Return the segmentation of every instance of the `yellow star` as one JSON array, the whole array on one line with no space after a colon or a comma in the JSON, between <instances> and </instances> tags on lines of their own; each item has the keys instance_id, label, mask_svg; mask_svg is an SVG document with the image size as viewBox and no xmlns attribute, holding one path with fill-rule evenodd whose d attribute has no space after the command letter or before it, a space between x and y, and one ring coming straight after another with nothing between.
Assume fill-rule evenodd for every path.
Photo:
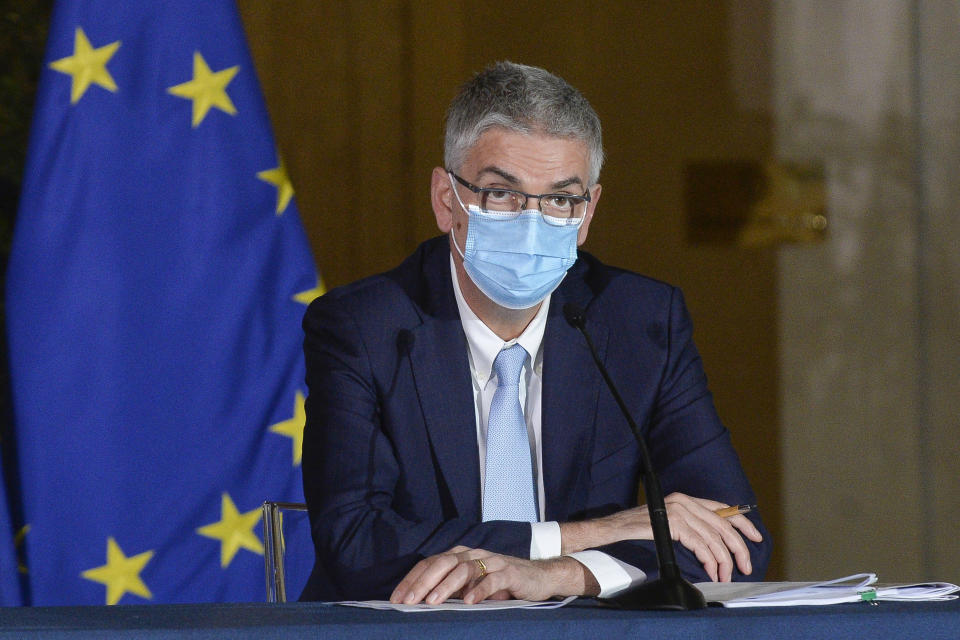
<instances>
[{"instance_id":1,"label":"yellow star","mask_svg":"<svg viewBox=\"0 0 960 640\"><path fill-rule=\"evenodd\" d=\"M23 553L21 549L23 545L26 536L30 530L30 525L26 524L15 534L14 541L14 545L17 552L18 564L18 571L23 574L27 574L28 570L21 560Z\"/></svg>"},{"instance_id":2,"label":"yellow star","mask_svg":"<svg viewBox=\"0 0 960 640\"><path fill-rule=\"evenodd\" d=\"M75 34L74 52L72 56L62 58L51 63L50 68L72 76L71 92L71 104L76 104L90 86L94 83L112 92L117 92L117 87L112 76L106 68L106 64L112 57L120 46L121 42L117 41L95 49L91 45L82 28L76 27Z\"/></svg>"},{"instance_id":3,"label":"yellow star","mask_svg":"<svg viewBox=\"0 0 960 640\"><path fill-rule=\"evenodd\" d=\"M235 115L237 111L226 91L226 87L232 80L239 70L239 66L235 66L216 72L212 72L199 52L195 52L193 62L193 80L168 88L168 94L193 100L192 119L192 125L195 129L204 119L210 109L215 107L231 115Z\"/></svg>"},{"instance_id":4,"label":"yellow star","mask_svg":"<svg viewBox=\"0 0 960 640\"><path fill-rule=\"evenodd\" d=\"M294 189L281 158L277 168L261 171L256 174L258 178L277 187L277 196L276 215L282 215L285 211L290 201L294 194Z\"/></svg>"},{"instance_id":5,"label":"yellow star","mask_svg":"<svg viewBox=\"0 0 960 640\"><path fill-rule=\"evenodd\" d=\"M317 286L311 289L299 292L292 297L293 300L304 305L309 305L312 301L321 296L325 293L325 287L318 275L317 282Z\"/></svg>"},{"instance_id":6,"label":"yellow star","mask_svg":"<svg viewBox=\"0 0 960 640\"><path fill-rule=\"evenodd\" d=\"M225 491L222 496L221 517L220 521L201 527L196 530L198 534L221 541L221 568L227 568L241 547L256 553L263 555L264 549L260 540L252 530L258 523L262 515L262 511L258 508L242 514L238 512L234 502Z\"/></svg>"},{"instance_id":7,"label":"yellow star","mask_svg":"<svg viewBox=\"0 0 960 640\"><path fill-rule=\"evenodd\" d=\"M293 443L293 463L295 466L300 464L302 456L303 436L303 432L306 418L304 405L305 399L302 393L298 390L296 393L294 405L294 414L292 418L270 426L269 431L290 437Z\"/></svg>"},{"instance_id":8,"label":"yellow star","mask_svg":"<svg viewBox=\"0 0 960 640\"><path fill-rule=\"evenodd\" d=\"M153 595L142 581L139 574L155 553L151 550L131 557L126 557L114 539L109 537L107 543L107 564L82 572L81 576L86 579L102 583L107 586L106 597L106 604L113 605L117 603L127 591L150 600Z\"/></svg>"}]
</instances>

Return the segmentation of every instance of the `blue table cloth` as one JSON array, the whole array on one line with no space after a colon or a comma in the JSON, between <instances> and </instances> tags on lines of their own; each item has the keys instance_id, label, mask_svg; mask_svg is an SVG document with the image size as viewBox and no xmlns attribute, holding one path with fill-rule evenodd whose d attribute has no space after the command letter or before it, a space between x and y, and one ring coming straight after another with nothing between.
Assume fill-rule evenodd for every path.
<instances>
[{"instance_id":1,"label":"blue table cloth","mask_svg":"<svg viewBox=\"0 0 960 640\"><path fill-rule=\"evenodd\" d=\"M960 638L960 601L929 603L857 603L811 607L737 609L712 608L694 612L632 612L601 608L588 600L578 600L564 608L549 610L505 610L481 612L436 612L408 613L359 609L320 603L267 604L263 603L14 608L0 609L0 638L189 638L193 639L294 638L462 638L470 640L495 638L603 640L626 637L694 639L701 638L792 638L915 638L928 640Z\"/></svg>"}]
</instances>

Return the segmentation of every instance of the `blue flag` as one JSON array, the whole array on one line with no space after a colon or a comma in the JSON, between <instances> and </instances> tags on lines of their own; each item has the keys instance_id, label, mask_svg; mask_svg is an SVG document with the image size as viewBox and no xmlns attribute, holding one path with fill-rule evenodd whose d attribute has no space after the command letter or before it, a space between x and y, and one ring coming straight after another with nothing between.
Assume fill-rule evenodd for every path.
<instances>
[{"instance_id":1,"label":"blue flag","mask_svg":"<svg viewBox=\"0 0 960 640\"><path fill-rule=\"evenodd\" d=\"M39 89L23 190L8 271L7 310L22 509L28 528L24 541L30 605L265 600L265 584L260 505L265 500L303 501L300 474L304 387L300 323L306 304L320 293L320 285L283 162L275 146L241 22L232 0L137 2L126 0L64 0L55 6Z\"/></svg>"},{"instance_id":2,"label":"blue flag","mask_svg":"<svg viewBox=\"0 0 960 640\"><path fill-rule=\"evenodd\" d=\"M19 578L19 570L14 541L14 530L6 494L3 470L3 456L0 455L0 606L17 606L22 604L22 596ZM4 441L0 438L0 454L5 445Z\"/></svg>"}]
</instances>

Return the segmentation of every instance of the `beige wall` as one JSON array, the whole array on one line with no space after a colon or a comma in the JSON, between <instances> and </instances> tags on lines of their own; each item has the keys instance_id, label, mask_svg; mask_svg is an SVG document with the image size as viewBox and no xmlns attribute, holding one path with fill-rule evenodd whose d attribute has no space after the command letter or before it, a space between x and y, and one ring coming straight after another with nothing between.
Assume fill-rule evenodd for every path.
<instances>
[{"instance_id":1,"label":"beige wall","mask_svg":"<svg viewBox=\"0 0 960 640\"><path fill-rule=\"evenodd\" d=\"M960 163L960 79L960 7L954 1L844 0L828 3L778 0L774 17L776 154L785 159L821 158L826 164L831 226L829 241L815 249L783 251L779 263L782 426L785 532L791 551L785 568L792 578L811 579L830 573L877 571L885 580L960 579L960 538L954 533L960 514L957 480L960 469L960 252L960 188L956 174Z\"/></svg>"},{"instance_id":2,"label":"beige wall","mask_svg":"<svg viewBox=\"0 0 960 640\"><path fill-rule=\"evenodd\" d=\"M717 405L743 458L777 547L771 577L781 577L785 546L782 525L779 439L775 252L718 245L690 246L685 239L683 163L694 160L765 159L772 148L765 46L770 18L763 3L645 1L641 2L580 2L558 9L558 3L446 0L325 1L289 0L282 2L239 2L280 145L297 191L297 200L325 281L332 287L395 265L422 240L436 234L428 199L429 172L441 159L442 116L459 83L494 60L507 59L543 66L566 78L588 97L602 118L608 161L602 175L603 195L586 248L607 261L683 286Z\"/></svg>"}]
</instances>

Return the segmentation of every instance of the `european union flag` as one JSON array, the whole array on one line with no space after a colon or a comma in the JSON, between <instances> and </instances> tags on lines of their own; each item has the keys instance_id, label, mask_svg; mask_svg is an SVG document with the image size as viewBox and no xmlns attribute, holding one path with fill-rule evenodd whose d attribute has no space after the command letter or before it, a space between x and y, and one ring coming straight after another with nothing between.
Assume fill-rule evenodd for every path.
<instances>
[{"instance_id":1,"label":"european union flag","mask_svg":"<svg viewBox=\"0 0 960 640\"><path fill-rule=\"evenodd\" d=\"M11 518L4 485L4 480L2 456L0 456L0 606L17 606L22 604L21 588L19 582L18 565L13 535L13 524ZM0 453L5 442L0 441Z\"/></svg>"},{"instance_id":2,"label":"european union flag","mask_svg":"<svg viewBox=\"0 0 960 640\"><path fill-rule=\"evenodd\" d=\"M263 500L303 501L299 467L304 417L300 317L320 287L285 167L275 146L241 23L232 0L133 2L126 0L66 0L55 7L37 101L28 162L8 272L7 307L22 507L29 529L24 542L31 605L264 600L265 584L259 508Z\"/></svg>"}]
</instances>

